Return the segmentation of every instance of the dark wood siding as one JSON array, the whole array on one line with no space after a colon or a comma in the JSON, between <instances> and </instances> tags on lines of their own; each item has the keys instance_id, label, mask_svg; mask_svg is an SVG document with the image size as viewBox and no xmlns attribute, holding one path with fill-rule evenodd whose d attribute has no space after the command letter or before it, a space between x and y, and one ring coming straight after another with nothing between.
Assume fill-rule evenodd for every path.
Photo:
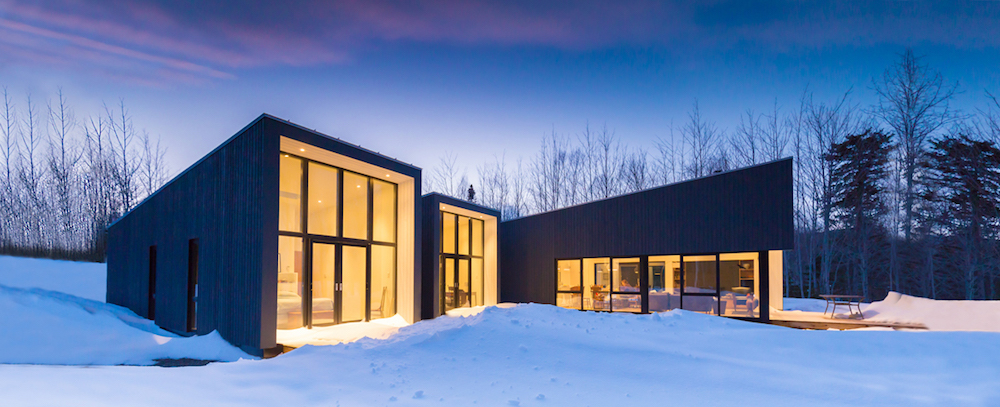
<instances>
[{"instance_id":1,"label":"dark wood siding","mask_svg":"<svg viewBox=\"0 0 1000 407\"><path fill-rule=\"evenodd\" d=\"M276 268L277 232L277 201L274 197L278 187L278 137L266 133L267 121L262 117L180 175L109 228L107 302L128 307L141 315L148 315L149 246L157 246L156 324L173 332L185 332L187 319L188 243L190 239L199 239L199 290L197 312L197 334L206 334L216 329L228 341L252 353L259 354L262 347L274 346L274 331L262 330L262 319L273 319L274 309L261 304L275 301L275 290L265 286L261 271Z\"/></svg>"},{"instance_id":2,"label":"dark wood siding","mask_svg":"<svg viewBox=\"0 0 1000 407\"><path fill-rule=\"evenodd\" d=\"M763 251L792 249L793 245L792 162L790 158L756 166L501 223L500 261L503 266L501 277L501 301L555 303L555 259L562 258Z\"/></svg>"},{"instance_id":3,"label":"dark wood siding","mask_svg":"<svg viewBox=\"0 0 1000 407\"><path fill-rule=\"evenodd\" d=\"M197 334L206 334L216 329L226 340L250 353L259 355L276 344L277 259L280 136L286 137L388 169L414 178L415 217L420 215L420 169L267 115L263 115L171 181L165 186L109 227L107 302L127 307L141 315L148 315L149 246L157 245L156 324L179 334L186 330L187 312L188 241L199 239ZM417 219L415 246L415 308L420 310L420 223Z\"/></svg>"}]
</instances>

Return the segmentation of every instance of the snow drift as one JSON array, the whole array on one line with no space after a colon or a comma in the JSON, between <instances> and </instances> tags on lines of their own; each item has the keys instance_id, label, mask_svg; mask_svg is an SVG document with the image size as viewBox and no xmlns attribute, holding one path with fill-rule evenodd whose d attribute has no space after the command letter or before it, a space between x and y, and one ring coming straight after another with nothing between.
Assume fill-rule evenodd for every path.
<instances>
[{"instance_id":1,"label":"snow drift","mask_svg":"<svg viewBox=\"0 0 1000 407\"><path fill-rule=\"evenodd\" d=\"M153 365L156 359L173 359L186 358L206 360L231 361L252 357L228 343L216 333L195 337L181 337L157 327L153 322L142 318L125 308L49 290L13 288L0 285L0 363L83 365Z\"/></svg>"},{"instance_id":2,"label":"snow drift","mask_svg":"<svg viewBox=\"0 0 1000 407\"><path fill-rule=\"evenodd\" d=\"M85 369L27 366L0 366L0 392L12 405L146 405L335 406L427 405L546 406L758 405L779 406L907 405L997 405L1000 401L1000 343L998 334L961 332L805 331L678 311L648 315L592 313L531 304L509 308L489 307L469 317L443 317L403 327L385 340L369 339L333 346L306 346L273 359L216 364L195 368L159 369L124 367Z\"/></svg>"},{"instance_id":3,"label":"snow drift","mask_svg":"<svg viewBox=\"0 0 1000 407\"><path fill-rule=\"evenodd\" d=\"M882 301L876 301L862 308L865 318L875 321L913 322L922 324L935 331L981 331L1000 332L1000 301L936 300L911 296L891 291Z\"/></svg>"}]
</instances>

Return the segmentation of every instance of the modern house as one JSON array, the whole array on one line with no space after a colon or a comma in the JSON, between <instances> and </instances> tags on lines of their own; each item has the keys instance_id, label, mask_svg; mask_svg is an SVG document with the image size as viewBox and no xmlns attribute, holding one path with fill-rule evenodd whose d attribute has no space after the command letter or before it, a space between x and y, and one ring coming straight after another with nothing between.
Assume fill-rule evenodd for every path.
<instances>
[{"instance_id":1,"label":"modern house","mask_svg":"<svg viewBox=\"0 0 1000 407\"><path fill-rule=\"evenodd\" d=\"M421 169L268 115L262 115L112 224L109 228L107 302L125 306L174 332L195 335L218 331L226 340L254 355L269 355L279 351L278 332L400 315L409 322L436 317L451 309L510 301L548 303L574 309L619 312L653 312L677 308L722 315L766 320L768 307L781 307L781 250L792 249L791 159L784 160L501 223L498 211L438 194L421 195Z\"/></svg>"}]
</instances>

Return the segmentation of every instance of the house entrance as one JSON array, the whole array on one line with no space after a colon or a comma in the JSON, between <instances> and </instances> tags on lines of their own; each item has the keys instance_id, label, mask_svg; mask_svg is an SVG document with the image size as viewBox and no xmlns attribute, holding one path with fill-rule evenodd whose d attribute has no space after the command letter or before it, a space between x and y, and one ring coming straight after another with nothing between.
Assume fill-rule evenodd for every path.
<instances>
[{"instance_id":1,"label":"house entrance","mask_svg":"<svg viewBox=\"0 0 1000 407\"><path fill-rule=\"evenodd\" d=\"M366 319L366 309L368 270L368 248L363 246L314 242L312 245L310 277L307 282L309 295L304 304L306 326L320 326L348 322L358 322Z\"/></svg>"}]
</instances>

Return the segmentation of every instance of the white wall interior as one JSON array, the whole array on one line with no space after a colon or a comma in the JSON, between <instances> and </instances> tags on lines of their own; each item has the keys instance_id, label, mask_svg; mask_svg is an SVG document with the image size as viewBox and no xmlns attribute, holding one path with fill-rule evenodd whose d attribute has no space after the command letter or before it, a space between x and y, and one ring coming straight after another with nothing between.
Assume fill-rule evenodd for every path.
<instances>
[{"instance_id":1,"label":"white wall interior","mask_svg":"<svg viewBox=\"0 0 1000 407\"><path fill-rule=\"evenodd\" d=\"M769 278L769 288L770 298L769 296L770 307L779 310L783 310L783 250L772 250L768 252Z\"/></svg>"}]
</instances>

